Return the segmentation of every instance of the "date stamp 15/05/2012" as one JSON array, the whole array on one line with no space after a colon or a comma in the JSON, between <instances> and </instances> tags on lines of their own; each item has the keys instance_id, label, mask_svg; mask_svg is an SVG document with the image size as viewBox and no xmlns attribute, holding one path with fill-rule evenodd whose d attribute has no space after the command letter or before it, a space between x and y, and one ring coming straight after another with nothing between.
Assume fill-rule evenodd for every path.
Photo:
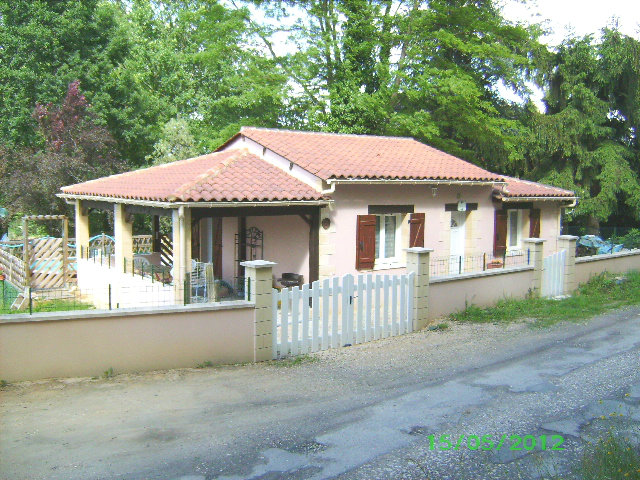
<instances>
[{"instance_id":1,"label":"date stamp 15/05/2012","mask_svg":"<svg viewBox=\"0 0 640 480\"><path fill-rule=\"evenodd\" d=\"M499 436L489 435L472 435L462 434L457 436L452 436L448 434L444 434L437 436L433 434L427 435L430 450L458 450L462 448L467 448L471 450L498 451L502 450L519 451L531 451L536 449L546 451L564 451L564 438L560 435L511 435L503 434Z\"/></svg>"}]
</instances>

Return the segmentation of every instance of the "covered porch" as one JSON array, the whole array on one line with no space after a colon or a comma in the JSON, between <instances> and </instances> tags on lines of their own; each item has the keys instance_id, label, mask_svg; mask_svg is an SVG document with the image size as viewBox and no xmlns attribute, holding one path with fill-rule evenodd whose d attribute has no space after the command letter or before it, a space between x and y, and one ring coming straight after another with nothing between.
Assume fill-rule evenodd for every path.
<instances>
[{"instance_id":1,"label":"covered porch","mask_svg":"<svg viewBox=\"0 0 640 480\"><path fill-rule=\"evenodd\" d=\"M244 298L245 292L244 268L240 265L244 260L265 259L276 262L272 285L279 288L284 274L292 274L302 283L317 281L319 270L319 248L320 210L327 202L276 202L263 204L218 206L213 203L185 205L154 206L131 202L75 198L75 222L76 256L78 260L78 288L94 298L93 303L99 308L133 308L137 306L182 304ZM89 229L89 217L93 211L114 212L113 249L96 248ZM134 235L134 219L143 215L146 224L151 226L151 240L146 249L141 249Z\"/></svg>"}]
</instances>

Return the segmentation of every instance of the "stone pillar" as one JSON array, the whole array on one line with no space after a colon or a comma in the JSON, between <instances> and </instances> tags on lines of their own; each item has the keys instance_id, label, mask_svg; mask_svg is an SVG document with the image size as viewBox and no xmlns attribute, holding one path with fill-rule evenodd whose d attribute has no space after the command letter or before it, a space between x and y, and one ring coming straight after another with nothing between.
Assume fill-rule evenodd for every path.
<instances>
[{"instance_id":1,"label":"stone pillar","mask_svg":"<svg viewBox=\"0 0 640 480\"><path fill-rule=\"evenodd\" d=\"M428 311L429 301L430 253L434 250L432 249L416 247L406 249L406 267L407 273L415 273L415 286L413 298L414 322L413 329L418 330L424 328L429 322Z\"/></svg>"},{"instance_id":2,"label":"stone pillar","mask_svg":"<svg viewBox=\"0 0 640 480\"><path fill-rule=\"evenodd\" d=\"M88 209L83 206L81 200L76 200L75 209L75 233L76 255L76 259L88 258L88 251L90 234L89 227L89 216Z\"/></svg>"},{"instance_id":3,"label":"stone pillar","mask_svg":"<svg viewBox=\"0 0 640 480\"><path fill-rule=\"evenodd\" d=\"M577 288L575 266L576 243L579 237L570 235L562 235L558 237L558 247L559 251L566 250L565 263L565 269L563 283L563 295L569 295Z\"/></svg>"},{"instance_id":4,"label":"stone pillar","mask_svg":"<svg viewBox=\"0 0 640 480\"><path fill-rule=\"evenodd\" d=\"M528 257L529 265L533 266L534 271L530 287L531 296L540 296L542 289L543 268L544 250L544 244L545 240L537 238L526 238L524 241L525 247L528 251Z\"/></svg>"},{"instance_id":5,"label":"stone pillar","mask_svg":"<svg viewBox=\"0 0 640 480\"><path fill-rule=\"evenodd\" d=\"M319 247L319 280L331 277L335 275L336 232L335 221L335 217L329 207L323 207L320 211Z\"/></svg>"},{"instance_id":6,"label":"stone pillar","mask_svg":"<svg viewBox=\"0 0 640 480\"><path fill-rule=\"evenodd\" d=\"M115 248L115 267L119 273L131 273L133 266L133 240L132 227L133 225L125 211L125 205L117 202L114 206L114 226Z\"/></svg>"},{"instance_id":7,"label":"stone pillar","mask_svg":"<svg viewBox=\"0 0 640 480\"><path fill-rule=\"evenodd\" d=\"M273 267L277 263L261 260L248 261L241 262L241 266L245 267L245 276L246 280L245 289L245 296L247 300L255 303L254 336L254 361L264 361L273 359L274 347L273 342L274 340L272 332L273 322L277 320L272 318L272 271Z\"/></svg>"}]
</instances>

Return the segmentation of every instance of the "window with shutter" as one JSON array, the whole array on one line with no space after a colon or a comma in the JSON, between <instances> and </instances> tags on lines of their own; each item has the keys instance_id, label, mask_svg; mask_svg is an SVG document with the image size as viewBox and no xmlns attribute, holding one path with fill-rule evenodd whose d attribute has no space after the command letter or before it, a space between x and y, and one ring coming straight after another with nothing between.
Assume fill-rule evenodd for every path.
<instances>
[{"instance_id":1,"label":"window with shutter","mask_svg":"<svg viewBox=\"0 0 640 480\"><path fill-rule=\"evenodd\" d=\"M529 234L530 238L540 238L541 226L541 213L540 209L530 209L530 232Z\"/></svg>"},{"instance_id":2,"label":"window with shutter","mask_svg":"<svg viewBox=\"0 0 640 480\"><path fill-rule=\"evenodd\" d=\"M376 215L359 215L357 219L356 260L356 269L373 269L375 261L376 247Z\"/></svg>"},{"instance_id":3,"label":"window with shutter","mask_svg":"<svg viewBox=\"0 0 640 480\"><path fill-rule=\"evenodd\" d=\"M410 238L409 247L424 247L425 219L425 213L414 213L410 215L409 224L410 222Z\"/></svg>"},{"instance_id":4,"label":"window with shutter","mask_svg":"<svg viewBox=\"0 0 640 480\"><path fill-rule=\"evenodd\" d=\"M507 245L507 225L508 221L507 216L507 212L502 210L496 210L495 213L494 236L494 256L501 256L506 253Z\"/></svg>"}]
</instances>

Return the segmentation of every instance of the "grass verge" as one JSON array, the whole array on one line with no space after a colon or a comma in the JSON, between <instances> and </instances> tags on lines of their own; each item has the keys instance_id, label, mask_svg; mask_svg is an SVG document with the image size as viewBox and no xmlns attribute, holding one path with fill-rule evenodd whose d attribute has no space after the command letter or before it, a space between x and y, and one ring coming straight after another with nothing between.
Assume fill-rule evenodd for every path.
<instances>
[{"instance_id":1,"label":"grass verge","mask_svg":"<svg viewBox=\"0 0 640 480\"><path fill-rule=\"evenodd\" d=\"M484 323L506 323L527 318L536 319L536 325L547 326L562 320L573 320L589 318L609 310L623 306L640 304L640 272L630 272L624 275L616 275L605 273L593 277L588 283L581 285L571 297L559 300L540 298L535 297L522 299L506 299L499 302L494 306L486 308L471 306L464 310L450 315L451 320L463 322Z\"/></svg>"},{"instance_id":2,"label":"grass verge","mask_svg":"<svg viewBox=\"0 0 640 480\"><path fill-rule=\"evenodd\" d=\"M587 449L583 456L577 472L581 480L640 480L640 453L637 448L627 441L611 432L609 434Z\"/></svg>"}]
</instances>

